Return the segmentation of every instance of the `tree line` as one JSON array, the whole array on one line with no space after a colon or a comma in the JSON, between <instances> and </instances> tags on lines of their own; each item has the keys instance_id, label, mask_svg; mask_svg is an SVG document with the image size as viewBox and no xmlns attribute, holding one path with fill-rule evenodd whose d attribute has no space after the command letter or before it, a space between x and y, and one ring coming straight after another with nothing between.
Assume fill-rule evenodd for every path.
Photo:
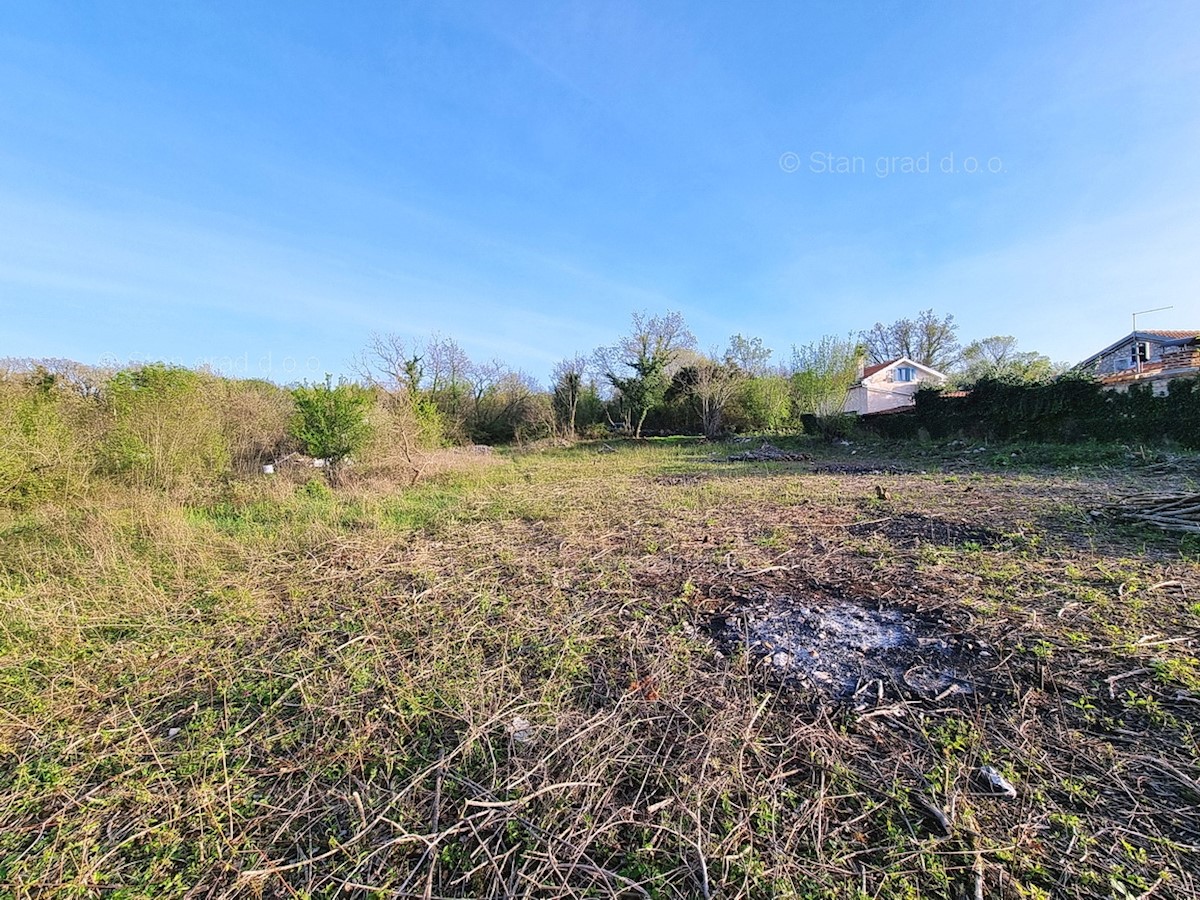
<instances>
[{"instance_id":1,"label":"tree line","mask_svg":"<svg viewBox=\"0 0 1200 900\"><path fill-rule=\"evenodd\" d=\"M929 311L842 337L829 335L806 345L792 346L788 356L779 360L761 338L734 334L724 347L702 351L680 312L634 313L628 329L615 343L565 357L555 365L548 390L540 390L534 380L497 362L475 365L453 339L437 334L427 339L376 334L359 360L358 373L364 381L405 397L426 416L436 417L445 434L455 440L492 443L552 432L566 436L616 429L640 437L647 432L698 432L712 438L729 431L772 431L797 427L804 415L825 419L840 415L847 391L865 366L905 357L949 374L954 385L963 387L982 379L1034 382L1048 379L1065 369L1038 352L1020 351L1013 336L993 336L961 345L954 317Z\"/></svg>"},{"instance_id":2,"label":"tree line","mask_svg":"<svg viewBox=\"0 0 1200 900\"><path fill-rule=\"evenodd\" d=\"M724 346L702 351L680 312L633 314L628 328L614 343L560 359L547 386L497 360L477 363L452 337L436 334L423 338L384 333L372 336L355 363L355 378L284 387L260 380L239 380L158 363L111 371L64 360L0 360L0 502L56 483L60 488L90 471L169 489L224 471L248 471L293 452L333 461L358 456L418 477L422 450L437 446L518 442L548 437L600 436L617 431L640 437L649 433L698 433L713 439L727 433L799 430L804 422L837 422L847 390L863 366L903 356L951 373L960 385L983 379L1034 382L1049 379L1057 370L1044 355L1020 351L1012 337L991 337L961 346L953 316L924 311L914 318L792 347L782 359L760 338L735 333Z\"/></svg>"}]
</instances>

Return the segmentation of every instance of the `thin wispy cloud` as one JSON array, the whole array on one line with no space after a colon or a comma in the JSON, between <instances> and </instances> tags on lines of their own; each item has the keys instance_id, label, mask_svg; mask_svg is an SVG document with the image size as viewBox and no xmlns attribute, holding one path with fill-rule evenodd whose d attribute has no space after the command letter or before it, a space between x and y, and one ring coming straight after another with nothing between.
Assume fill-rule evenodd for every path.
<instances>
[{"instance_id":1,"label":"thin wispy cloud","mask_svg":"<svg viewBox=\"0 0 1200 900\"><path fill-rule=\"evenodd\" d=\"M252 7L223 10L187 3L103 15L73 6L8 7L0 21L0 289L10 353L80 356L133 351L185 358L268 347L344 372L372 331L451 334L478 357L498 355L543 377L555 358L613 341L635 310L682 309L705 347L738 333L763 335L776 350L933 308L955 315L965 338L1010 332L1026 347L1068 361L1112 340L1133 308L1174 304L1170 324L1192 328L1200 317L1194 247L1200 186L1192 161L1200 144L1200 66L1191 41L1200 13L1185 6L969 7L891 14L889 7L771 4L750 18L719 4L434 5L299 10L285 20Z\"/></svg>"}]
</instances>

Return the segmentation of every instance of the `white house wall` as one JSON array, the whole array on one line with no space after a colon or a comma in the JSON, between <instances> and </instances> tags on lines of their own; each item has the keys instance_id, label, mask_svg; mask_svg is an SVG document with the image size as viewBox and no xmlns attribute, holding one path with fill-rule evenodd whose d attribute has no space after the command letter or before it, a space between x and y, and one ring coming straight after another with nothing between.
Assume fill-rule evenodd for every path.
<instances>
[{"instance_id":1,"label":"white house wall","mask_svg":"<svg viewBox=\"0 0 1200 900\"><path fill-rule=\"evenodd\" d=\"M868 377L850 389L843 408L845 412L863 415L888 411L893 409L910 407L915 404L915 393L924 386L940 386L944 381L917 368L916 380L908 382L898 382L891 380L894 376L892 368Z\"/></svg>"}]
</instances>

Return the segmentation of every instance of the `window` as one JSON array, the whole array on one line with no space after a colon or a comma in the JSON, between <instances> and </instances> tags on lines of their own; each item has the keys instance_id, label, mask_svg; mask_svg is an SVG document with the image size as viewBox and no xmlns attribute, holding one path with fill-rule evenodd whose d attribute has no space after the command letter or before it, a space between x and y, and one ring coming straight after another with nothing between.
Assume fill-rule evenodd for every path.
<instances>
[{"instance_id":1,"label":"window","mask_svg":"<svg viewBox=\"0 0 1200 900\"><path fill-rule=\"evenodd\" d=\"M916 380L916 372L915 368L907 366L900 366L895 371L895 380L898 382L911 382Z\"/></svg>"}]
</instances>

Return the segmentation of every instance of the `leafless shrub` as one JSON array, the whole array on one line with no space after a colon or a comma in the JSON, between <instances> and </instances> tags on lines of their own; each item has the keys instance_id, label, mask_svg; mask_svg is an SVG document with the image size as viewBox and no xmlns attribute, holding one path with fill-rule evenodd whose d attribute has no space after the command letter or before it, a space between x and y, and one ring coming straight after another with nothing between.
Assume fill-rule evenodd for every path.
<instances>
[{"instance_id":1,"label":"leafless shrub","mask_svg":"<svg viewBox=\"0 0 1200 900\"><path fill-rule=\"evenodd\" d=\"M217 383L213 398L219 411L222 426L234 470L243 474L257 473L263 464L279 459L295 449L288 433L288 425L293 412L293 403L287 391L269 382L254 380L225 380Z\"/></svg>"}]
</instances>

